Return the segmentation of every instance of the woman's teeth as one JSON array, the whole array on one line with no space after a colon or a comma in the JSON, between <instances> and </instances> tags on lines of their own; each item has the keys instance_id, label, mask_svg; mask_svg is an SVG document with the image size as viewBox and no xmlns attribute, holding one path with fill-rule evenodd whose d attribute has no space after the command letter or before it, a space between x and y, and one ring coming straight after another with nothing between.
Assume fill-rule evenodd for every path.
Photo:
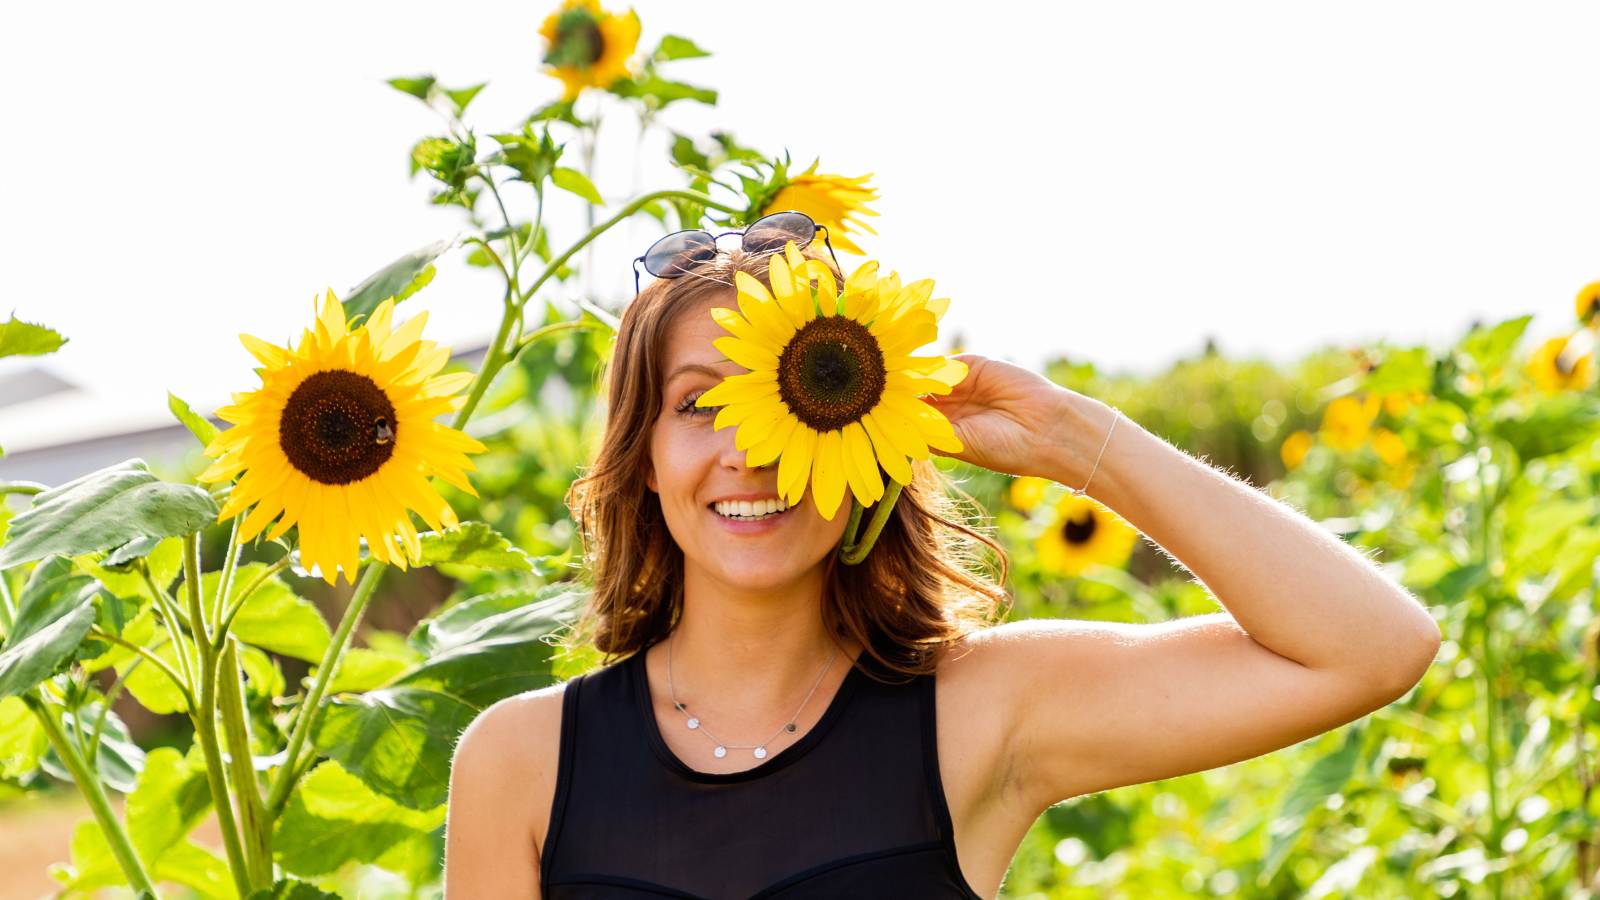
<instances>
[{"instance_id":1,"label":"woman's teeth","mask_svg":"<svg viewBox=\"0 0 1600 900\"><path fill-rule=\"evenodd\" d=\"M786 511L790 507L785 502L777 498L760 501L719 501L713 504L714 510L719 514L729 518L758 519L766 518Z\"/></svg>"}]
</instances>

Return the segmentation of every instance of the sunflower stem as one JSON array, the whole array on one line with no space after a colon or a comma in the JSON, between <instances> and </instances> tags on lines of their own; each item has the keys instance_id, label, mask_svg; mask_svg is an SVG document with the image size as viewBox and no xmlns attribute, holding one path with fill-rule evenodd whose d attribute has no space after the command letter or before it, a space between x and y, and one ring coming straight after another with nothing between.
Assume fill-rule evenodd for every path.
<instances>
[{"instance_id":1,"label":"sunflower stem","mask_svg":"<svg viewBox=\"0 0 1600 900\"><path fill-rule=\"evenodd\" d=\"M240 546L238 539L243 516L234 516L222 568L215 595L212 601L208 631L216 635L215 640L217 646L221 645L221 637L216 627L220 620L236 569Z\"/></svg>"},{"instance_id":2,"label":"sunflower stem","mask_svg":"<svg viewBox=\"0 0 1600 900\"><path fill-rule=\"evenodd\" d=\"M238 801L246 864L254 888L272 884L273 876L269 838L257 774L254 766L241 686L236 640L219 637L223 647L219 661L220 706L232 769L234 792Z\"/></svg>"},{"instance_id":3,"label":"sunflower stem","mask_svg":"<svg viewBox=\"0 0 1600 900\"><path fill-rule=\"evenodd\" d=\"M849 549L855 545L864 508L858 501L852 498L852 508L844 534L842 546Z\"/></svg>"},{"instance_id":4,"label":"sunflower stem","mask_svg":"<svg viewBox=\"0 0 1600 900\"><path fill-rule=\"evenodd\" d=\"M312 684L295 717L284 759L267 799L267 822L269 826L279 816L298 777L298 760L300 752L314 726L318 708L356 625L373 595L386 567L382 562L371 560L363 573L332 639L327 646Z\"/></svg>"},{"instance_id":5,"label":"sunflower stem","mask_svg":"<svg viewBox=\"0 0 1600 900\"><path fill-rule=\"evenodd\" d=\"M899 482L890 479L883 498L875 505L873 516L864 535L859 544L845 546L841 553L841 561L849 565L858 564L865 559L887 522L889 514L898 499L903 487Z\"/></svg>"},{"instance_id":6,"label":"sunflower stem","mask_svg":"<svg viewBox=\"0 0 1600 900\"><path fill-rule=\"evenodd\" d=\"M520 256L516 231L494 178L486 170L481 176L494 198L507 231L507 241L511 258L511 264L507 273L508 284L512 294L517 294L517 279L520 269Z\"/></svg>"},{"instance_id":7,"label":"sunflower stem","mask_svg":"<svg viewBox=\"0 0 1600 900\"><path fill-rule=\"evenodd\" d=\"M188 650L183 640L183 632L180 626L181 616L177 611L175 603L155 581L144 558L136 560L136 565L152 595L154 606L160 611L163 623L174 646L176 656L191 698L198 689L198 684ZM189 709L194 710L192 702Z\"/></svg>"},{"instance_id":8,"label":"sunflower stem","mask_svg":"<svg viewBox=\"0 0 1600 900\"><path fill-rule=\"evenodd\" d=\"M159 894L125 829L113 810L97 771L92 771L84 758L71 743L51 707L34 688L21 695L23 701L40 722L48 741L67 769L88 803L103 836L132 888L159 900Z\"/></svg>"},{"instance_id":9,"label":"sunflower stem","mask_svg":"<svg viewBox=\"0 0 1600 900\"><path fill-rule=\"evenodd\" d=\"M189 604L191 622L195 623L195 638L201 653L200 707L192 717L196 731L196 737L205 757L208 783L230 870L240 897L247 897L251 893L252 885L234 814L216 730L217 689L216 652L205 632L200 583L198 533L185 535L183 546L185 577L185 594Z\"/></svg>"},{"instance_id":10,"label":"sunflower stem","mask_svg":"<svg viewBox=\"0 0 1600 900\"><path fill-rule=\"evenodd\" d=\"M231 603L218 622L215 630L216 640L220 642L225 640L230 631L232 622L244 604L254 592L290 563L291 554L286 552L283 557L271 564L246 586Z\"/></svg>"}]
</instances>

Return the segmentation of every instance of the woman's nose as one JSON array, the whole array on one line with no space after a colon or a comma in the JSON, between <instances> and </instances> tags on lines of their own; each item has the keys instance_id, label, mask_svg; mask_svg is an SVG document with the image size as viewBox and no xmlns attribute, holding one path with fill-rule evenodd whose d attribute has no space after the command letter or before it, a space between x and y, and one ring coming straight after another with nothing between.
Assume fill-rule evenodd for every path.
<instances>
[{"instance_id":1,"label":"woman's nose","mask_svg":"<svg viewBox=\"0 0 1600 900\"><path fill-rule=\"evenodd\" d=\"M749 468L746 463L747 451L736 448L735 437L736 427L729 427L722 430L721 435L725 435L719 448L721 465L733 470L743 470ZM765 469L776 463L771 463L766 466L754 467L758 469Z\"/></svg>"}]
</instances>

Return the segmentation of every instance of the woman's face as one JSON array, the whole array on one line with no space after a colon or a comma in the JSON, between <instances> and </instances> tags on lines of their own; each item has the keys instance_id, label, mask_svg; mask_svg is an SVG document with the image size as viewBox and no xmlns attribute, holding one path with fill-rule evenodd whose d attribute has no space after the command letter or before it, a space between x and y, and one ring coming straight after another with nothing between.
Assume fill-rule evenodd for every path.
<instances>
[{"instance_id":1,"label":"woman's face","mask_svg":"<svg viewBox=\"0 0 1600 900\"><path fill-rule=\"evenodd\" d=\"M715 348L712 341L727 334L712 318L709 309L718 306L737 308L732 288L685 308L668 328L664 357L664 389L660 413L652 428L647 484L658 495L668 529L684 553L686 567L699 567L710 577L741 589L775 588L792 582L820 564L841 539L848 518L846 505L830 522L819 515L809 492L791 509L759 519L734 519L716 511L720 501L779 501L776 463L756 469L745 466L745 451L735 449L735 425L713 431L716 408L694 407L695 399L726 376L747 371Z\"/></svg>"}]
</instances>

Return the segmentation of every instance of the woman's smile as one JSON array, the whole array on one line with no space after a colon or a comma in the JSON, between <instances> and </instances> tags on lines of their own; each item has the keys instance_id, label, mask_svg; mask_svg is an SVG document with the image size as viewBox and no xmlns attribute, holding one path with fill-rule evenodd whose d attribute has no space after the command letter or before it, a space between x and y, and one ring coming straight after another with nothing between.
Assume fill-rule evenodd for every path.
<instances>
[{"instance_id":1,"label":"woman's smile","mask_svg":"<svg viewBox=\"0 0 1600 900\"><path fill-rule=\"evenodd\" d=\"M707 505L707 510L728 533L742 535L759 535L776 531L789 519L795 508L803 504L805 500L793 507L789 506L779 497L774 496L761 499L727 499L715 501Z\"/></svg>"}]
</instances>

